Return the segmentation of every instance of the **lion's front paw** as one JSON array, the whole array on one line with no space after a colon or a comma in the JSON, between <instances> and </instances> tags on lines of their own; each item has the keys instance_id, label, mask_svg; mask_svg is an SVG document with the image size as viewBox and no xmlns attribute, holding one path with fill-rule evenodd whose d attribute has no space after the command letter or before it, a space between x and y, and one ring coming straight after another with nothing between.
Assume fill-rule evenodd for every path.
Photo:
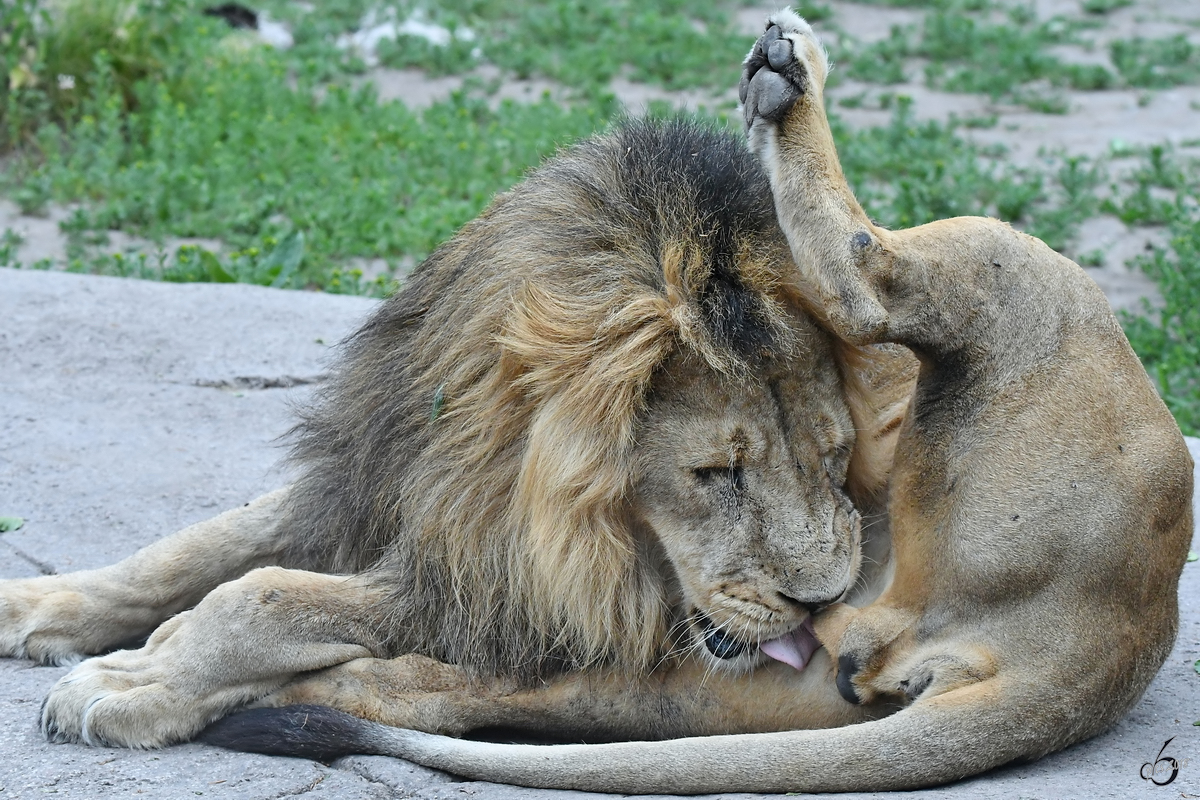
<instances>
[{"instance_id":1,"label":"lion's front paw","mask_svg":"<svg viewBox=\"0 0 1200 800\"><path fill-rule=\"evenodd\" d=\"M82 599L78 592L64 591L56 585L57 575L36 578L0 581L0 657L17 658L26 657L45 664L68 665L78 663L88 651L87 626L79 611Z\"/></svg>"},{"instance_id":2,"label":"lion's front paw","mask_svg":"<svg viewBox=\"0 0 1200 800\"><path fill-rule=\"evenodd\" d=\"M915 633L920 617L913 612L887 606L874 605L861 609L837 607L817 620L816 626L818 637L837 658L836 687L846 700L853 703L890 702L902 705L938 695L993 677L997 670L997 660L988 649L965 642L949 643L943 640L923 644Z\"/></svg>"},{"instance_id":3,"label":"lion's front paw","mask_svg":"<svg viewBox=\"0 0 1200 800\"><path fill-rule=\"evenodd\" d=\"M912 629L918 618L910 612L877 604L862 609L838 604L818 616L814 622L817 637L837 662L836 686L843 698L852 703L867 703L901 694L900 682L894 676L896 666L902 661L910 646Z\"/></svg>"},{"instance_id":4,"label":"lion's front paw","mask_svg":"<svg viewBox=\"0 0 1200 800\"><path fill-rule=\"evenodd\" d=\"M739 90L745 124L749 131L760 120L772 124L778 124L802 96L823 87L828 65L826 53L808 23L788 9L770 15L766 32L759 38L745 60Z\"/></svg>"},{"instance_id":5,"label":"lion's front paw","mask_svg":"<svg viewBox=\"0 0 1200 800\"><path fill-rule=\"evenodd\" d=\"M172 687L172 678L187 680L184 676L163 675L152 658L139 651L119 651L103 657L90 659L77 666L54 686L43 704L41 721L43 732L49 740L61 743L79 741L96 746L117 746L133 748L155 748L189 739L223 710L207 709Z\"/></svg>"}]
</instances>

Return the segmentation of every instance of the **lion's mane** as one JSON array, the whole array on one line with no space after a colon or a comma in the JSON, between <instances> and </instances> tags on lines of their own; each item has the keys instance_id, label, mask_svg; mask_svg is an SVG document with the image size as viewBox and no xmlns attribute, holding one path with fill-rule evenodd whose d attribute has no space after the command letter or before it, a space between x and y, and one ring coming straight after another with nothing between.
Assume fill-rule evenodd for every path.
<instances>
[{"instance_id":1,"label":"lion's mane","mask_svg":"<svg viewBox=\"0 0 1200 800\"><path fill-rule=\"evenodd\" d=\"M656 370L678 347L695 349L717 371L733 370L759 350L789 347L789 330L777 283L791 259L775 219L765 175L742 141L693 122L633 122L563 152L510 191L428 258L345 346L342 365L298 428L294 456L301 472L288 513L297 564L334 572L364 572L392 589L379 617L396 652L418 652L478 670L528 676L604 662L640 670L659 657L671 620L667 590L652 546L629 515L635 423Z\"/></svg>"}]
</instances>

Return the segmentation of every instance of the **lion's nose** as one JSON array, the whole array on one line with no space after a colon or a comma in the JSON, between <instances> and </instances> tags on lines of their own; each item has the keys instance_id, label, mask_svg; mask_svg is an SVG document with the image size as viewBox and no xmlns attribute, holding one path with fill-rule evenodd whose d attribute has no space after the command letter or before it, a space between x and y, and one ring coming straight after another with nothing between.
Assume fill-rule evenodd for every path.
<instances>
[{"instance_id":1,"label":"lion's nose","mask_svg":"<svg viewBox=\"0 0 1200 800\"><path fill-rule=\"evenodd\" d=\"M818 613L839 600L841 595L821 599L813 600L802 599L794 597L782 592L777 592L778 596L788 604L797 607L803 608L813 615Z\"/></svg>"}]
</instances>

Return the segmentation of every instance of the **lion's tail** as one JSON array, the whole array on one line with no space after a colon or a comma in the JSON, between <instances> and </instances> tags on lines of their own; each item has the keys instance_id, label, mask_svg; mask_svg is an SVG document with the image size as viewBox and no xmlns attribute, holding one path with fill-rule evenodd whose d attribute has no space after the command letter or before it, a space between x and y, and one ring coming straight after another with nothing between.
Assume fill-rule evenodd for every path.
<instances>
[{"instance_id":1,"label":"lion's tail","mask_svg":"<svg viewBox=\"0 0 1200 800\"><path fill-rule=\"evenodd\" d=\"M1072 710L1061 692L1055 697L1027 685L1023 694L1005 691L999 677L923 701L884 719L836 729L690 738L652 742L632 742L596 745L507 745L456 739L386 726L315 705L253 710L221 720L202 734L201 741L232 749L326 760L353 753L395 756L470 778L537 787L628 793L700 794L727 791L768 792L882 790L907 789L944 783L985 771L1018 758L1035 758L1096 733L1112 722L1111 713L1090 714L1077 706Z\"/></svg>"}]
</instances>

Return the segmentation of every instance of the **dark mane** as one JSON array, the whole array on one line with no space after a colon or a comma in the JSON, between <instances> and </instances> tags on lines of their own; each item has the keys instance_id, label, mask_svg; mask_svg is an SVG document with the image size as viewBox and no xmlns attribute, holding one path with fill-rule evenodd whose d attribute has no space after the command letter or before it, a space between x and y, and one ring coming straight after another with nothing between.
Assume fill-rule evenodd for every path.
<instances>
[{"instance_id":1,"label":"dark mane","mask_svg":"<svg viewBox=\"0 0 1200 800\"><path fill-rule=\"evenodd\" d=\"M662 589L643 573L620 513L632 429L655 369L675 348L691 345L720 369L787 342L772 283L788 252L776 225L766 177L740 138L694 121L632 121L566 151L537 170L434 252L344 346L340 367L296 428L293 461L301 469L288 519L296 546L290 562L333 572L374 571L395 590L390 620L397 648L494 671L553 669L607 658L652 659L664 626ZM578 592L630 594L632 599L589 598L608 618L575 620L565 600L539 597L549 583L568 578L580 570ZM570 537L583 538L610 563L598 572L581 562ZM569 465L555 463L567 440L577 442ZM553 436L543 419L552 407Z\"/></svg>"}]
</instances>

